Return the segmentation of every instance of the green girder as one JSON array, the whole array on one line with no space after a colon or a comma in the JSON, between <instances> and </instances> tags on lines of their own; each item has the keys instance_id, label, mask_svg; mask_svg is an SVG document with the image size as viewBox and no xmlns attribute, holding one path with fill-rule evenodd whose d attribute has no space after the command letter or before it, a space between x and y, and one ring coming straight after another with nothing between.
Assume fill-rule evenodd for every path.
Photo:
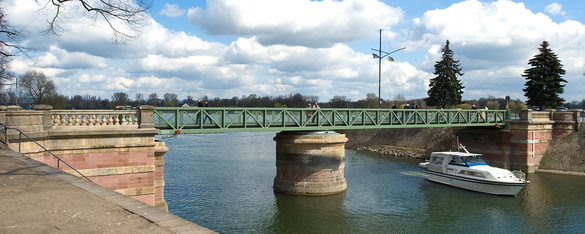
<instances>
[{"instance_id":1,"label":"green girder","mask_svg":"<svg viewBox=\"0 0 585 234\"><path fill-rule=\"evenodd\" d=\"M406 128L439 127L459 127L504 126L510 115L508 110L462 110L450 109L446 110L434 109L368 109L326 108L315 109L303 108L246 108L228 107L224 108L216 107L190 108L176 107L157 107L154 111L154 123L160 135L171 135L179 133L210 133L233 132L262 131L319 131L353 129Z\"/></svg>"}]
</instances>

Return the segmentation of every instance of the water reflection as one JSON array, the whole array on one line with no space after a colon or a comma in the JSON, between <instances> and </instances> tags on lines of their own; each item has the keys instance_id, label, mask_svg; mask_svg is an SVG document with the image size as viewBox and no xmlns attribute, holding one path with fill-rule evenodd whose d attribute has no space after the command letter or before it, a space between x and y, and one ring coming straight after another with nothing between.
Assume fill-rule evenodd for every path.
<instances>
[{"instance_id":1,"label":"water reflection","mask_svg":"<svg viewBox=\"0 0 585 234\"><path fill-rule=\"evenodd\" d=\"M277 211L275 214L273 221L272 233L343 233L348 230L346 218L345 219L344 202L347 192L343 192L338 194L327 196L297 196L280 193L275 193Z\"/></svg>"},{"instance_id":2,"label":"water reflection","mask_svg":"<svg viewBox=\"0 0 585 234\"><path fill-rule=\"evenodd\" d=\"M523 200L524 214L529 222L530 231L536 231L549 229L566 230L585 230L585 178L577 176L542 174L537 173L535 174L530 174L528 179L532 182L524 188L520 195Z\"/></svg>"}]
</instances>

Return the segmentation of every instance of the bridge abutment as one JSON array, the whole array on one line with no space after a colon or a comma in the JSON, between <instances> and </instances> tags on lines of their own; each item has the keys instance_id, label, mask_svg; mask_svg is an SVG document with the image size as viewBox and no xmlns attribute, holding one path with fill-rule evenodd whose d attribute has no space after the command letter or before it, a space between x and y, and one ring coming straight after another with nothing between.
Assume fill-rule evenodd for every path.
<instances>
[{"instance_id":1,"label":"bridge abutment","mask_svg":"<svg viewBox=\"0 0 585 234\"><path fill-rule=\"evenodd\" d=\"M97 184L157 207L168 210L164 195L164 154L168 151L163 142L156 142L153 137L158 133L153 124L148 124L148 119L139 122L141 116L152 116L153 108L144 108L138 111L102 110L54 110L48 105L37 105L34 110L13 111L9 108L5 111L0 111L0 119L10 127L17 128ZM14 130L10 129L7 134L9 148L26 156L79 177L80 175L55 158L43 149ZM139 125L143 122L147 124Z\"/></svg>"},{"instance_id":2,"label":"bridge abutment","mask_svg":"<svg viewBox=\"0 0 585 234\"><path fill-rule=\"evenodd\" d=\"M346 135L335 132L279 132L274 139L276 142L276 160L277 174L274 180L274 189L283 193L299 195L327 195L339 193L345 191L347 187L346 181L344 175L344 160L345 150L344 146L347 141Z\"/></svg>"},{"instance_id":3,"label":"bridge abutment","mask_svg":"<svg viewBox=\"0 0 585 234\"><path fill-rule=\"evenodd\" d=\"M501 130L481 128L454 128L453 133L452 150L457 150L457 138L470 152L482 154L484 158L490 165L510 169L519 169L531 173L537 169L551 140L556 136L565 135L578 130L579 120L580 114L583 110L574 110L563 112L558 112L554 110L540 111L529 110L523 110L520 114L520 119L510 121L506 130Z\"/></svg>"}]
</instances>

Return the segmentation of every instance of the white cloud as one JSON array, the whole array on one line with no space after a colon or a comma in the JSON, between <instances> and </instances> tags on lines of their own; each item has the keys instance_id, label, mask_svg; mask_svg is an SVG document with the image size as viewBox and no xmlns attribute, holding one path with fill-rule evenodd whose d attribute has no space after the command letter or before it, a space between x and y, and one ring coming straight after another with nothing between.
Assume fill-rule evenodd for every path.
<instances>
[{"instance_id":1,"label":"white cloud","mask_svg":"<svg viewBox=\"0 0 585 234\"><path fill-rule=\"evenodd\" d=\"M391 7L376 0L313 1L305 0L288 0L274 1L252 0L208 0L206 10L200 7L190 8L187 14L192 24L200 27L213 35L257 36L260 43L266 45L282 44L289 45L299 45L311 47L328 47L338 43L347 43L374 38L378 29L389 29L400 22L403 17L402 9Z\"/></svg>"},{"instance_id":2,"label":"white cloud","mask_svg":"<svg viewBox=\"0 0 585 234\"><path fill-rule=\"evenodd\" d=\"M163 9L157 14L161 15L165 15L169 17L179 17L184 15L186 11L187 10L182 9L177 5L179 4L172 4L166 3Z\"/></svg>"},{"instance_id":3,"label":"white cloud","mask_svg":"<svg viewBox=\"0 0 585 234\"><path fill-rule=\"evenodd\" d=\"M101 57L90 55L84 52L69 52L63 49L58 48L55 46L50 46L49 51L43 56L39 56L35 66L44 67L64 68L68 69L77 68L103 68L107 66L106 59Z\"/></svg>"},{"instance_id":4,"label":"white cloud","mask_svg":"<svg viewBox=\"0 0 585 234\"><path fill-rule=\"evenodd\" d=\"M104 82L106 80L106 76L99 74L99 75L81 74L78 78L78 83L87 84L95 84Z\"/></svg>"},{"instance_id":5,"label":"white cloud","mask_svg":"<svg viewBox=\"0 0 585 234\"><path fill-rule=\"evenodd\" d=\"M564 15L567 13L564 11L562 11L562 5L555 2L545 7L545 11L553 15L562 14L560 15Z\"/></svg>"}]
</instances>

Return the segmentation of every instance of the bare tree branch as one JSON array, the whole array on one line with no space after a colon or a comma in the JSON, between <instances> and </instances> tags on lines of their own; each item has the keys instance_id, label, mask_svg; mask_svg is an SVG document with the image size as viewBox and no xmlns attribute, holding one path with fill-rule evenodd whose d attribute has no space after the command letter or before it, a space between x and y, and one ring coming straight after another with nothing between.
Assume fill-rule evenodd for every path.
<instances>
[{"instance_id":1,"label":"bare tree branch","mask_svg":"<svg viewBox=\"0 0 585 234\"><path fill-rule=\"evenodd\" d=\"M5 18L4 10L0 4L0 7L0 87L6 84L7 81L11 81L16 75L10 71L10 64L14 56L21 54L27 57L29 56L25 53L31 49L21 46L17 44L20 40L24 38L21 33L11 26L10 25ZM3 2L0 0L1 4Z\"/></svg>"},{"instance_id":2,"label":"bare tree branch","mask_svg":"<svg viewBox=\"0 0 585 234\"><path fill-rule=\"evenodd\" d=\"M153 0L101 0L97 1L83 0L35 0L38 4L43 5L44 10L52 6L56 9L53 18L48 22L49 28L45 30L45 34L59 35L63 30L60 20L64 17L62 9L68 5L79 3L89 15L86 17L91 19L95 22L101 20L105 21L112 31L112 41L116 44L123 44L138 37L140 33L141 23L148 18L148 11L152 6ZM130 32L125 32L115 25L113 21L120 21L128 28ZM41 1L46 1L45 4L41 4Z\"/></svg>"}]
</instances>

